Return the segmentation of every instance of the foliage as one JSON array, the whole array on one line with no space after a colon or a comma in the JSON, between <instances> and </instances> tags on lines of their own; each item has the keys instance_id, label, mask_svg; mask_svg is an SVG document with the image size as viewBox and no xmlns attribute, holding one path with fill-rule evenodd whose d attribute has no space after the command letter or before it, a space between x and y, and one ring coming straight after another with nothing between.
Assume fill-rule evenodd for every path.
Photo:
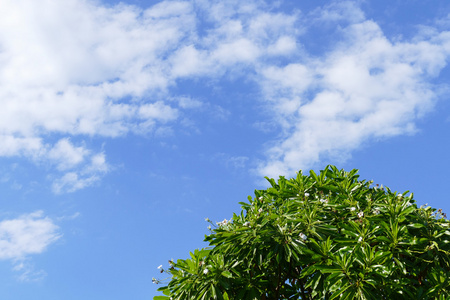
<instances>
[{"instance_id":1,"label":"foliage","mask_svg":"<svg viewBox=\"0 0 450 300\"><path fill-rule=\"evenodd\" d=\"M219 222L205 238L211 247L190 253L190 258L170 263L170 267L165 271L171 275L168 285L158 289L166 296L155 296L155 300L164 299L353 299L450 299L449 262L450 239L449 222L441 211L427 206L417 207L412 194L392 192L389 188L372 186L372 182L358 180L357 170L346 172L333 166L329 166L318 174L311 171L309 176L298 173L297 177L288 180L281 176L278 181L267 178L272 186L266 190L255 190L255 198L249 197L248 203L240 203L243 209L239 215L234 214L231 220Z\"/></svg>"}]
</instances>

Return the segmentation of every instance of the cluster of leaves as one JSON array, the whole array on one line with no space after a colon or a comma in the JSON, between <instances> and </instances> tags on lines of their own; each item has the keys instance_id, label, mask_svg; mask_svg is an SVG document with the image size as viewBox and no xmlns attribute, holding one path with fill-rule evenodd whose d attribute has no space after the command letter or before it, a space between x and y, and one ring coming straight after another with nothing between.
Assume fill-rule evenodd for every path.
<instances>
[{"instance_id":1,"label":"cluster of leaves","mask_svg":"<svg viewBox=\"0 0 450 300\"><path fill-rule=\"evenodd\" d=\"M190 258L172 263L169 269L164 270L172 276L167 286L158 289L166 296L155 296L155 300L172 299L365 299L450 299L450 264L449 223L442 211L426 206L418 208L411 194L393 192L388 188L372 186L372 182L358 180L357 170L346 172L333 166L329 166L318 174L311 171L309 175L298 174L296 178L288 179L280 177L278 181L267 178L271 185L267 190L255 190L255 198L249 197L249 203L242 203L241 213L219 223L205 239L211 247L190 253Z\"/></svg>"}]
</instances>

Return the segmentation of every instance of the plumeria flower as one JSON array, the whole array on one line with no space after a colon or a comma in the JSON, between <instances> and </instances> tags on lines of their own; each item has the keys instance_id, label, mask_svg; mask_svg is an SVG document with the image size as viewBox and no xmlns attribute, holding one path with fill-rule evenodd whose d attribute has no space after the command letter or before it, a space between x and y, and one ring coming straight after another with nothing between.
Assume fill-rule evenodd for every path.
<instances>
[{"instance_id":1,"label":"plumeria flower","mask_svg":"<svg viewBox=\"0 0 450 300\"><path fill-rule=\"evenodd\" d=\"M356 215L360 218L362 218L364 216L364 212L362 211L361 211Z\"/></svg>"},{"instance_id":2,"label":"plumeria flower","mask_svg":"<svg viewBox=\"0 0 450 300\"><path fill-rule=\"evenodd\" d=\"M227 221L228 223L227 219L225 219L221 222L219 222L216 224L220 226L227 225Z\"/></svg>"},{"instance_id":3,"label":"plumeria flower","mask_svg":"<svg viewBox=\"0 0 450 300\"><path fill-rule=\"evenodd\" d=\"M209 271L206 267L203 271L203 272L205 275L208 274Z\"/></svg>"},{"instance_id":4,"label":"plumeria flower","mask_svg":"<svg viewBox=\"0 0 450 300\"><path fill-rule=\"evenodd\" d=\"M299 235L301 239L306 240L307 238L307 237L304 233L300 233Z\"/></svg>"}]
</instances>

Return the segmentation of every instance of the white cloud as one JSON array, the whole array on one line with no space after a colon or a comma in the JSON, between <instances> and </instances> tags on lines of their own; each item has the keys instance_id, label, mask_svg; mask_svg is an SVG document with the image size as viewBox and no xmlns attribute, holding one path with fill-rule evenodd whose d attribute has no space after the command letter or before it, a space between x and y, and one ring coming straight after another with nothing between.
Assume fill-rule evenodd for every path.
<instances>
[{"instance_id":1,"label":"white cloud","mask_svg":"<svg viewBox=\"0 0 450 300\"><path fill-rule=\"evenodd\" d=\"M81 147L74 147L68 139L60 139L55 145L48 153L48 158L55 161L57 164L57 168L61 170L66 170L72 168L77 165L81 163L85 158L88 152L85 148Z\"/></svg>"},{"instance_id":2,"label":"white cloud","mask_svg":"<svg viewBox=\"0 0 450 300\"><path fill-rule=\"evenodd\" d=\"M300 169L310 168L324 158L331 158L335 160L344 160L349 157L350 153L367 141L379 138L385 138L402 134L410 134L416 132L415 121L432 109L437 95L430 82L446 64L446 59L450 53L447 46L450 38L403 41L392 42L387 39L378 25L372 21L362 21L340 29L344 39L330 52L323 57L311 58L304 61L302 65L292 63L284 67L268 67L262 72L266 95L271 107L276 107L276 118L284 131L283 137L276 142L272 143L268 150L268 161L260 165L258 170L261 174L273 176L292 174ZM281 101L272 100L278 95L284 96Z\"/></svg>"},{"instance_id":3,"label":"white cloud","mask_svg":"<svg viewBox=\"0 0 450 300\"><path fill-rule=\"evenodd\" d=\"M46 277L47 273L43 270L35 270L35 268L33 264L29 262L22 259L22 260L16 262L12 270L19 273L16 277L18 281L27 282L35 282L40 281Z\"/></svg>"},{"instance_id":4,"label":"white cloud","mask_svg":"<svg viewBox=\"0 0 450 300\"><path fill-rule=\"evenodd\" d=\"M189 45L182 47L175 52L172 58L172 76L181 78L188 76L193 76L199 74L205 73L208 71L207 67L208 67L205 63L205 53L197 49L196 49L194 45Z\"/></svg>"},{"instance_id":5,"label":"white cloud","mask_svg":"<svg viewBox=\"0 0 450 300\"><path fill-rule=\"evenodd\" d=\"M54 176L53 181L52 189L54 193L58 194L66 192L72 192L92 185L100 179L102 175L108 172L111 168L106 161L104 152L94 153L83 145L79 146L74 146L68 138L64 138L56 142L54 146L48 146L42 149L40 156L36 159L39 161L45 161L56 166L56 169L65 175Z\"/></svg>"},{"instance_id":6,"label":"white cloud","mask_svg":"<svg viewBox=\"0 0 450 300\"><path fill-rule=\"evenodd\" d=\"M281 36L280 38L276 40L276 42L268 46L267 50L268 54L275 55L288 55L294 53L295 50L297 50L297 46L296 41L293 37L285 36Z\"/></svg>"},{"instance_id":7,"label":"white cloud","mask_svg":"<svg viewBox=\"0 0 450 300\"><path fill-rule=\"evenodd\" d=\"M141 102L116 102L124 97L140 97L146 94L165 89L170 83L171 79L166 75L164 60L161 56L178 45L188 29L192 27L188 4L173 2L164 3L164 10L160 5L143 12L135 7L123 5L110 8L105 8L86 1L45 2L39 4L34 1L21 0L19 1L7 1L3 7L11 17L0 20L0 41L2 45L2 55L6 58L0 69L0 96L4 103L1 110L0 129L4 132L28 136L48 131L75 134L83 134L118 135L133 129L133 118L137 116Z\"/></svg>"},{"instance_id":8,"label":"white cloud","mask_svg":"<svg viewBox=\"0 0 450 300\"><path fill-rule=\"evenodd\" d=\"M172 108L169 106L159 101L155 103L146 104L142 105L139 110L139 116L143 119L147 119L158 120L164 122L170 121L176 119L177 117L177 110Z\"/></svg>"},{"instance_id":9,"label":"white cloud","mask_svg":"<svg viewBox=\"0 0 450 300\"><path fill-rule=\"evenodd\" d=\"M0 259L9 259L18 260L23 259L30 255L42 253L51 244L58 240L61 236L58 232L58 227L49 217L44 217L42 211L38 211L33 213L23 215L15 219L6 220L0 221Z\"/></svg>"},{"instance_id":10,"label":"white cloud","mask_svg":"<svg viewBox=\"0 0 450 300\"><path fill-rule=\"evenodd\" d=\"M0 222L0 260L10 260L13 265L12 269L16 274L17 281L40 281L48 274L43 270L37 270L32 262L32 256L43 253L49 246L57 241L61 236L59 228L51 218L45 217L42 211L38 211L31 213L22 215L16 218L4 220Z\"/></svg>"},{"instance_id":11,"label":"white cloud","mask_svg":"<svg viewBox=\"0 0 450 300\"><path fill-rule=\"evenodd\" d=\"M97 154L82 143L72 144L69 137L96 136L117 137L131 132L139 134L154 131L156 135L171 133L170 123L178 120L187 102L173 101L168 89L180 78L203 75L218 77L233 70L233 66L244 63L249 66L256 63L261 56L291 54L297 47L292 35L295 16L265 12L263 2L215 2L163 1L145 10L138 7L124 4L107 7L98 2L77 0L36 2L32 0L2 0L3 15L0 19L0 114L1 156L25 156L35 161L49 161L61 175L51 175L55 180L52 187L55 192L72 191L88 186L97 181L107 169L106 160L100 166L92 161ZM198 15L204 15L214 23L203 35L197 31ZM46 138L53 133L63 136L55 144Z\"/></svg>"},{"instance_id":12,"label":"white cloud","mask_svg":"<svg viewBox=\"0 0 450 300\"><path fill-rule=\"evenodd\" d=\"M54 191L62 191L65 186L70 191L85 187L96 181L105 170L106 162L99 166L98 159L89 166L89 161L97 155L83 145L74 146L69 140L70 136L82 135L115 137L130 132L140 133L156 130L158 124L175 121L178 117L176 102L166 103L153 100L174 82L165 58L167 51L175 50L193 29L195 25L192 3L181 1L163 2L146 10L123 4L111 7L104 7L93 1L72 0L61 2L48 1L40 2L25 0L13 1L3 0L2 5L3 14L0 20L0 130L0 156L26 156L36 161L49 161L64 175L54 183ZM53 132L64 136L55 145L45 139ZM92 170L90 175L83 174L86 169ZM100 171L93 172L96 165Z\"/></svg>"},{"instance_id":13,"label":"white cloud","mask_svg":"<svg viewBox=\"0 0 450 300\"><path fill-rule=\"evenodd\" d=\"M361 10L358 5L358 1L336 1L332 3L323 7L319 7L314 10L310 14L314 22L333 24L333 25L340 21L351 23L361 22L365 20L365 15Z\"/></svg>"},{"instance_id":14,"label":"white cloud","mask_svg":"<svg viewBox=\"0 0 450 300\"><path fill-rule=\"evenodd\" d=\"M247 62L252 62L258 59L258 57L260 54L259 48L255 45L249 40L244 38L240 38L242 39L235 40L229 43L223 44L221 45L214 51L213 58L221 63L226 64L226 65L231 64Z\"/></svg>"},{"instance_id":15,"label":"white cloud","mask_svg":"<svg viewBox=\"0 0 450 300\"><path fill-rule=\"evenodd\" d=\"M61 177L53 181L52 187L53 193L60 194L64 192L68 192L70 193L84 188L92 185L100 179L98 175L93 175L84 177L80 177L79 173L73 172L68 172Z\"/></svg>"},{"instance_id":16,"label":"white cloud","mask_svg":"<svg viewBox=\"0 0 450 300\"><path fill-rule=\"evenodd\" d=\"M49 162L55 169L53 191L57 193L74 191L94 184L110 169L105 153L89 149L82 140L84 136L97 137L111 137L152 132L155 136L172 134L174 123L191 124L184 114L186 110L211 105L194 100L188 95L177 95L172 89L179 81L194 78L211 79L211 84L217 84L224 77L235 79L245 74L247 80L257 80L273 118L267 122L276 122L282 129L283 134L268 146L267 159L258 169L263 175L279 175L310 167L326 156L345 157L368 140L415 132L415 120L432 108L435 93L428 83L445 65L450 49L450 33L423 29L412 41L389 41L376 23L367 20L355 1L336 2L305 15L296 10L288 14L277 11L276 5L260 1L163 1L145 10L138 7L124 4L107 7L98 2L77 0L58 1L2 0L2 11L6 12L0 21L0 156L25 156L36 162ZM316 57L303 46L305 33L317 26L325 26L341 38L338 42L331 40L323 57ZM59 141L49 140L53 133L59 136ZM260 122L261 129L269 127Z\"/></svg>"}]
</instances>

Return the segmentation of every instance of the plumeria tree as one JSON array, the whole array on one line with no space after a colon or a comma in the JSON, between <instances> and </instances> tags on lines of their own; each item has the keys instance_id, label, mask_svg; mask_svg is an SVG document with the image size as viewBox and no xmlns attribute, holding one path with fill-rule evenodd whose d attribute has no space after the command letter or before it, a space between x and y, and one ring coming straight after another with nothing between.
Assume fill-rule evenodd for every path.
<instances>
[{"instance_id":1,"label":"plumeria tree","mask_svg":"<svg viewBox=\"0 0 450 300\"><path fill-rule=\"evenodd\" d=\"M166 285L158 289L163 295L154 297L154 300L171 299L277 299L450 299L450 242L449 222L443 212L427 206L417 207L412 194L395 192L359 178L356 170L346 172L333 166L329 166L318 174L312 171L307 176L300 172L292 180L281 177L277 180L267 178L271 187L265 190L255 190L255 196L242 203L242 211L231 218L215 224L207 219L211 223L210 234L205 237L210 247L190 253L190 258L170 261L167 267L160 266L161 271L169 274ZM165 283L154 278L154 283Z\"/></svg>"}]
</instances>

